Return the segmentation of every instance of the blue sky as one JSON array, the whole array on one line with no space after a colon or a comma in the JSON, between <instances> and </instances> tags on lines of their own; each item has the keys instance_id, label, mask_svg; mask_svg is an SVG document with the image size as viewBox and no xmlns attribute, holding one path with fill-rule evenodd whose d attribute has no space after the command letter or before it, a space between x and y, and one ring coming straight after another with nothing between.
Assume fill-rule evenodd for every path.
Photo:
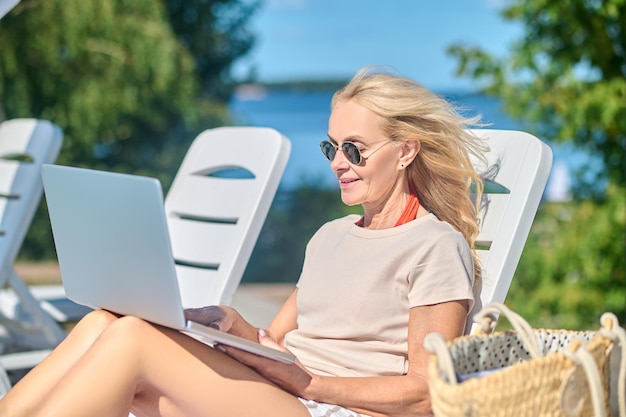
<instances>
[{"instance_id":1,"label":"blue sky","mask_svg":"<svg viewBox=\"0 0 626 417\"><path fill-rule=\"evenodd\" d=\"M265 0L264 5L251 20L251 27L257 37L257 43L253 51L236 65L234 74L239 76L254 66L260 81L276 81L306 79L348 78L364 65L377 64L390 65L429 88L439 90L473 89L471 81L454 77L455 60L445 52L449 45L456 43L479 46L495 55L506 55L513 41L521 36L522 32L519 26L500 17L499 13L506 0Z\"/></svg>"}]
</instances>

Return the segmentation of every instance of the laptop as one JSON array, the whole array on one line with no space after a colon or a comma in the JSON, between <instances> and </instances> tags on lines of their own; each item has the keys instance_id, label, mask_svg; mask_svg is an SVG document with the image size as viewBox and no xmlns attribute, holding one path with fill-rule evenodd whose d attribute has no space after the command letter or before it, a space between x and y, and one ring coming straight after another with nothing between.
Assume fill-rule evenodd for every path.
<instances>
[{"instance_id":1,"label":"laptop","mask_svg":"<svg viewBox=\"0 0 626 417\"><path fill-rule=\"evenodd\" d=\"M57 165L43 164L42 169L43 183L62 280L67 297L76 303L96 309L103 309L123 315L133 315L154 323L178 330L210 345L223 344L286 363L294 363L295 356L185 319L178 284L164 208L163 192L160 182L154 178Z\"/></svg>"}]
</instances>

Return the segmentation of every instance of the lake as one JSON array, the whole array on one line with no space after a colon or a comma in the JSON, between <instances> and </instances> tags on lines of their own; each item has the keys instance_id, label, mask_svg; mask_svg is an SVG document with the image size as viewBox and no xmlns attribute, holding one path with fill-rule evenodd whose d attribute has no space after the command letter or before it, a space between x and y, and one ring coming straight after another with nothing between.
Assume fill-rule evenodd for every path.
<instances>
[{"instance_id":1,"label":"lake","mask_svg":"<svg viewBox=\"0 0 626 417\"><path fill-rule=\"evenodd\" d=\"M328 166L328 162L322 155L319 149L319 142L326 138L328 118L330 113L330 101L334 90L312 90L268 89L260 87L244 87L237 92L229 105L238 125L266 126L278 130L291 140L292 146L291 156L281 182L281 187L286 190L294 188L304 183L314 183L330 187L337 187L336 178ZM452 102L463 107L467 115L481 114L485 122L490 123L492 128L501 129L520 129L520 125L503 113L500 108L500 100L480 94L457 94L451 93L442 95ZM555 158L551 177L546 192L546 198L553 200L568 199L569 179L569 171L582 162L584 156L563 145L555 146L549 143L553 149Z\"/></svg>"}]
</instances>

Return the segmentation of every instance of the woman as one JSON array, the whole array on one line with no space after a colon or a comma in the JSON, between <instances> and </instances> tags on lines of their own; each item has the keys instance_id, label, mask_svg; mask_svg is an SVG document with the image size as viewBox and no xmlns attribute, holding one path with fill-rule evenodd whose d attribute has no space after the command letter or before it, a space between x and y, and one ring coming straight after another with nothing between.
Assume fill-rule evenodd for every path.
<instances>
[{"instance_id":1,"label":"woman","mask_svg":"<svg viewBox=\"0 0 626 417\"><path fill-rule=\"evenodd\" d=\"M363 216L349 216L324 224L309 242L299 283L266 330L254 328L232 309L225 306L188 310L187 317L278 349L290 350L299 360L291 366L225 346L209 347L181 333L156 326L130 316L120 318L106 311L94 311L81 320L51 355L22 379L0 402L0 416L126 416L130 409L136 416L364 416L393 416L430 414L427 378L427 354L421 345L425 335L436 330L449 340L462 334L473 303L473 285L480 276L473 245L477 234L476 210L467 193L472 181L480 193L483 185L471 166L469 155L479 156L481 149L466 127L476 121L462 118L450 105L411 80L394 74L365 69L333 96L327 139L320 146L339 182L343 203L363 206Z\"/></svg>"}]
</instances>

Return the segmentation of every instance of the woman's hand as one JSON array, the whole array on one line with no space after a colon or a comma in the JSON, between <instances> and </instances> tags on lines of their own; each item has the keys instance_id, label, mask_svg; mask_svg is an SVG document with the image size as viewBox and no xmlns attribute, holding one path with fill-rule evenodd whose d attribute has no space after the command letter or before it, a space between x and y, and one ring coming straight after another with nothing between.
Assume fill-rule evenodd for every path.
<instances>
[{"instance_id":1,"label":"woman's hand","mask_svg":"<svg viewBox=\"0 0 626 417\"><path fill-rule=\"evenodd\" d=\"M251 340L256 341L257 337L256 333L257 329L245 320L236 310L231 307L223 305L215 306L209 306L197 308L189 308L184 311L185 319L228 333Z\"/></svg>"},{"instance_id":2,"label":"woman's hand","mask_svg":"<svg viewBox=\"0 0 626 417\"><path fill-rule=\"evenodd\" d=\"M220 306L215 305L203 307L185 309L184 314L186 319L207 326L211 327L224 332L229 332L239 315L237 311L227 306Z\"/></svg>"},{"instance_id":3,"label":"woman's hand","mask_svg":"<svg viewBox=\"0 0 626 417\"><path fill-rule=\"evenodd\" d=\"M305 398L314 380L315 376L304 369L298 361L294 364L288 364L251 353L235 348L223 345L219 345L217 348L242 363L254 369L270 381L295 395ZM276 342L269 332L263 329L258 329L258 342L263 345L280 351L289 352L286 348Z\"/></svg>"}]
</instances>

